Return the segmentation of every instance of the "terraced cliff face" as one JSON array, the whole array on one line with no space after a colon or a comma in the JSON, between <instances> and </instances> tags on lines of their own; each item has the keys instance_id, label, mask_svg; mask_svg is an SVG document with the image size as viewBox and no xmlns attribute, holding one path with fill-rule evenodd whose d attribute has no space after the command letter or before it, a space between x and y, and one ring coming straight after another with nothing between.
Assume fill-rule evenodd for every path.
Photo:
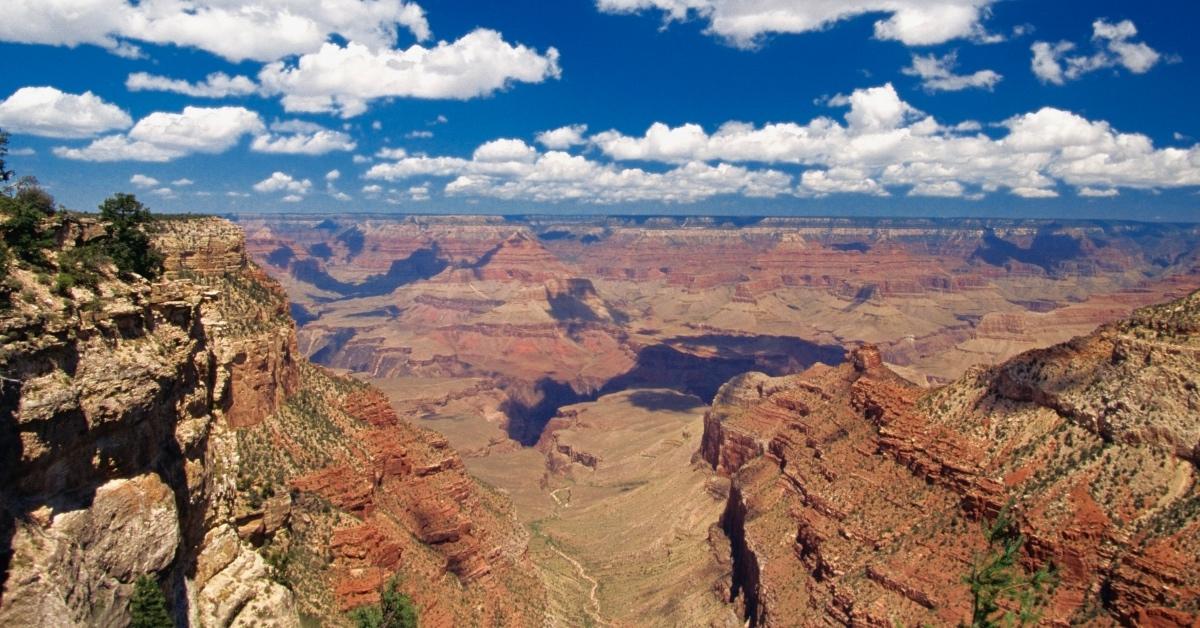
<instances>
[{"instance_id":1,"label":"terraced cliff face","mask_svg":"<svg viewBox=\"0 0 1200 628\"><path fill-rule=\"evenodd\" d=\"M1200 286L1200 258L1194 243L1200 235L1194 226L1019 221L775 218L735 221L699 218L405 217L255 217L244 218L251 254L284 285L303 318L300 349L319 362L383 377L501 376L529 392L544 378L582 392L599 390L670 348L685 359L709 357L689 347L702 343L723 357L792 363L790 369L770 369L775 375L811 365L819 347L874 343L903 376L923 384L949 382L971 364L999 362L1022 351L1063 341L1128 314L1134 308L1181 296ZM777 338L773 355L747 354L743 339L766 336Z\"/></svg>"},{"instance_id":2,"label":"terraced cliff face","mask_svg":"<svg viewBox=\"0 0 1200 628\"><path fill-rule=\"evenodd\" d=\"M332 625L345 623L344 610L377 600L377 587L393 575L421 609L425 625L474 625L529 621L541 615L543 593L524 556L526 537L502 499L466 476L459 458L440 437L400 420L380 393L357 381L333 375L300 359L285 293L246 258L241 230L220 219L156 223L153 242L166 255L163 281L117 280L110 271L95 291L76 287L65 297L54 294L28 270L13 270L22 294L0 313L0 506L0 625L36 625L51 616L65 625L125 625L133 582L143 573L156 576L168 592L173 614L189 625L299 625L305 616ZM66 248L96 233L89 222L67 220L60 235Z\"/></svg>"},{"instance_id":3,"label":"terraced cliff face","mask_svg":"<svg viewBox=\"0 0 1200 628\"><path fill-rule=\"evenodd\" d=\"M1200 435L1200 292L1180 300L1137 311L1132 317L1062 345L1026 353L997 367L973 369L951 385L927 393L891 373L874 347L859 349L840 368L816 367L803 374L778 379L750 373L725 385L707 416L701 455L718 471L733 477L723 523L732 547L733 567L730 589L754 625L793 625L796 618L862 624L952 624L971 618L972 594L963 579L988 546L980 525L1010 505L1024 542L1019 565L1028 572L1053 563L1061 579L1044 611L1046 621L1194 627L1200 620L1200 489L1197 451Z\"/></svg>"}]
</instances>

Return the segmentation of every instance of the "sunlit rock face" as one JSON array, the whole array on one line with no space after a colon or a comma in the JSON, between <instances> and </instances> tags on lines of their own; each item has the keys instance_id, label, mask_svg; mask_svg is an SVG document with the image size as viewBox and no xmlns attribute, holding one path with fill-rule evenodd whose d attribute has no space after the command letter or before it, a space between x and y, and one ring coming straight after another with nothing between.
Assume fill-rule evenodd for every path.
<instances>
[{"instance_id":1,"label":"sunlit rock face","mask_svg":"<svg viewBox=\"0 0 1200 628\"><path fill-rule=\"evenodd\" d=\"M376 390L308 364L300 355L285 292L247 258L241 229L225 220L197 219L155 223L153 245L165 255L162 280L119 279L108 269L95 289L77 288L65 298L54 294L30 272L17 268L15 278L32 296L0 312L3 450L0 576L0 624L34 625L54 616L64 625L124 625L135 580L146 573L160 580L178 622L199 625L300 626L300 616L340 620L347 609L377 601L379 586L398 573L432 625L491 622L496 617L538 617L543 592L521 557L526 535L512 520L505 501L481 490L443 439L401 420ZM65 247L97 230L87 220L63 223Z\"/></svg>"},{"instance_id":2,"label":"sunlit rock face","mask_svg":"<svg viewBox=\"0 0 1200 628\"><path fill-rule=\"evenodd\" d=\"M1200 394L1193 383L1200 374L1200 294L1139 310L1131 317L1064 344L1026 353L993 368L976 367L944 388L924 392L883 366L876 347L859 348L838 368L818 366L803 374L779 378L751 374L727 383L706 417L702 456L717 472L733 477L729 500L722 521L732 549L731 595L740 600L747 619L758 625L789 625L793 617L820 615L836 622L953 623L971 615L972 596L963 578L987 548L980 524L1009 507L1025 540L1019 563L1028 572L1053 563L1060 580L1043 610L1045 620L1191 626L1199 619L1200 494L1197 483L1196 447L1200 440Z\"/></svg>"}]
</instances>

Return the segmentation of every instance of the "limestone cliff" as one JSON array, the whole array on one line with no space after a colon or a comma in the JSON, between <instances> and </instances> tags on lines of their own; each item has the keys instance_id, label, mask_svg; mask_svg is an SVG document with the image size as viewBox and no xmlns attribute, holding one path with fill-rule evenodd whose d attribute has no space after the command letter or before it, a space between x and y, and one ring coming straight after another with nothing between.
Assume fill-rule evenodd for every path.
<instances>
[{"instance_id":1,"label":"limestone cliff","mask_svg":"<svg viewBox=\"0 0 1200 628\"><path fill-rule=\"evenodd\" d=\"M77 287L60 296L28 268L11 271L20 293L0 314L0 625L37 625L55 617L56 625L121 626L128 622L127 603L137 576L152 573L163 585L180 626L299 625L304 617L331 625L345 623L344 610L376 600L376 587L394 574L420 607L425 625L480 624L539 616L541 586L525 563L523 532L509 514L507 503L472 480L445 441L398 418L380 394L361 383L333 375L300 359L285 294L247 259L240 229L220 219L155 222L153 243L165 255L163 280L119 280L109 268L95 289ZM64 218L59 225L61 247L76 246L99 231L88 219Z\"/></svg>"},{"instance_id":2,"label":"limestone cliff","mask_svg":"<svg viewBox=\"0 0 1200 628\"><path fill-rule=\"evenodd\" d=\"M818 366L801 375L775 379L751 374L731 381L722 390L707 417L702 457L733 481L722 524L730 540L734 568L729 590L752 625L877 625L952 624L971 619L971 593L963 579L988 545L980 525L1011 503L1024 542L1020 566L1028 572L1052 563L1060 578L1042 618L1056 624L1195 626L1200 621L1200 502L1196 449L1200 441L1200 292L1182 300L1138 311L1129 319L1062 345L1023 354L998 367L973 369L960 380L932 392L916 388L886 369L874 347L859 349L840 368Z\"/></svg>"}]
</instances>

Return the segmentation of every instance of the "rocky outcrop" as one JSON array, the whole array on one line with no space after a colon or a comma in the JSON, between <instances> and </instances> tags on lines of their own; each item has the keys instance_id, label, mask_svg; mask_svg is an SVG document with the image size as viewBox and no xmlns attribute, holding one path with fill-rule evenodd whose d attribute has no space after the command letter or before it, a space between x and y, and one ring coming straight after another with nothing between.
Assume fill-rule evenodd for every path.
<instances>
[{"instance_id":1,"label":"rocky outcrop","mask_svg":"<svg viewBox=\"0 0 1200 628\"><path fill-rule=\"evenodd\" d=\"M956 382L929 393L889 372L873 346L855 350L841 367L816 366L802 375L780 378L746 375L723 387L708 415L701 456L717 470L733 478L723 522L734 566L731 590L753 625L792 625L795 617L845 624L953 624L970 617L971 596L962 579L987 546L979 525L1010 504L1025 540L1020 565L1029 572L1052 563L1061 579L1044 611L1046 621L1190 626L1200 622L1200 488L1195 457L1200 401L1193 383L1200 376L1200 292L1181 300L1139 311L1129 319L1063 345L1027 353L995 368L976 368Z\"/></svg>"},{"instance_id":2,"label":"rocky outcrop","mask_svg":"<svg viewBox=\"0 0 1200 628\"><path fill-rule=\"evenodd\" d=\"M239 625L299 626L300 613L338 624L345 609L377 599L377 586L397 573L421 608L426 625L476 624L501 615L518 616L540 606L541 584L521 564L525 539L500 497L482 493L444 441L401 420L378 392L310 366L299 358L284 291L246 259L239 229L223 220L202 219L155 224L154 241L165 257L166 276L158 282L118 279L109 270L95 289L76 288L65 298L50 292L30 270L12 271L29 296L0 311L0 589L0 624L35 625L52 616L62 625L125 626L134 580L148 573L162 583L178 625L212 626ZM68 247L89 231L76 228L60 239Z\"/></svg>"}]
</instances>

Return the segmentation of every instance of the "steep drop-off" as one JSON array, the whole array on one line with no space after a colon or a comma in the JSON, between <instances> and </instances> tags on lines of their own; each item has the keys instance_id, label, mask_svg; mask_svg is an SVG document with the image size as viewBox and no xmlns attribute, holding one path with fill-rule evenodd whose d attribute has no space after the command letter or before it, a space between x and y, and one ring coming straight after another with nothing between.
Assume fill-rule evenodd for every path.
<instances>
[{"instance_id":1,"label":"steep drop-off","mask_svg":"<svg viewBox=\"0 0 1200 628\"><path fill-rule=\"evenodd\" d=\"M128 603L136 578L149 573L162 582L177 621L189 625L299 625L305 616L332 626L346 623L345 610L377 600L377 587L393 575L421 609L424 626L530 623L541 617L544 594L525 557L526 534L513 518L507 501L472 480L444 439L399 419L380 393L355 380L335 376L300 359L284 291L246 259L241 230L220 219L155 222L153 244L166 255L162 281L118 280L110 268L95 290L77 287L60 297L28 270L11 270L21 296L0 312L0 607L0 625L38 625L51 616L61 625L118 626L128 623ZM58 218L58 241L67 249L99 235L90 219Z\"/></svg>"},{"instance_id":2,"label":"steep drop-off","mask_svg":"<svg viewBox=\"0 0 1200 628\"><path fill-rule=\"evenodd\" d=\"M753 626L837 623L880 625L952 624L971 619L972 593L963 579L988 548L980 523L992 520L1009 504L1024 542L1019 564L1027 572L1053 564L1060 580L1043 612L1045 621L1112 625L1196 626L1200 621L1200 485L1196 482L1200 435L1200 292L1185 299L1139 310L1132 317L1062 345L1026 353L994 368L974 368L954 383L929 393L913 386L886 369L874 347L859 348L840 368L817 366L803 374L778 379L750 373L725 385L707 416L701 455L718 471L733 478L722 524L730 539L733 568L730 591Z\"/></svg>"}]
</instances>

